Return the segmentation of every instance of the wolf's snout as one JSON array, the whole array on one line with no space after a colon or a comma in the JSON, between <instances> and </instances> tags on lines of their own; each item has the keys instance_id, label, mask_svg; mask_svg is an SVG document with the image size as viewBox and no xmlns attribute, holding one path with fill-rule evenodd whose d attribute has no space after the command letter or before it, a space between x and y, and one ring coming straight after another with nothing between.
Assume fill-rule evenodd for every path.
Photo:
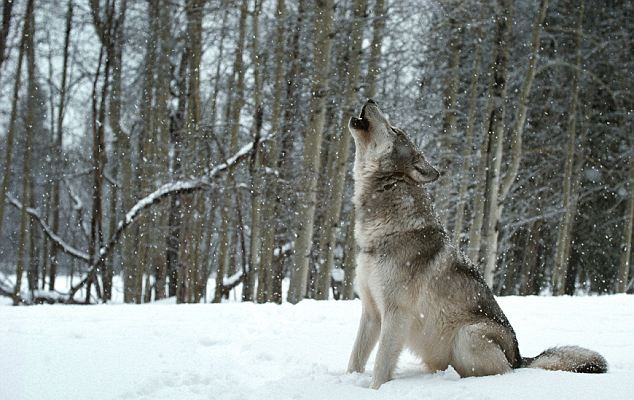
<instances>
[{"instance_id":1,"label":"wolf's snout","mask_svg":"<svg viewBox=\"0 0 634 400\"><path fill-rule=\"evenodd\" d=\"M363 130L367 131L369 128L369 122L368 120L363 118L364 117L351 117L349 124L350 127L357 130Z\"/></svg>"},{"instance_id":2,"label":"wolf's snout","mask_svg":"<svg viewBox=\"0 0 634 400\"><path fill-rule=\"evenodd\" d=\"M368 101L364 104L358 117L351 117L349 123L349 127L356 130L360 130L367 131L370 124L366 114L366 110L369 105L373 105L376 106L376 102L372 99L368 99Z\"/></svg>"}]
</instances>

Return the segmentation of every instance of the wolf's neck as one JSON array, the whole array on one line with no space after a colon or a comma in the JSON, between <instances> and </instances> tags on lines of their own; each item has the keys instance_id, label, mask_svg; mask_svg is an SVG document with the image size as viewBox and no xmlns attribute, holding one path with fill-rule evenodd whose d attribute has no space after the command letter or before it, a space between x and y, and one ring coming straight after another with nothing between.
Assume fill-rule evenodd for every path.
<instances>
[{"instance_id":1,"label":"wolf's neck","mask_svg":"<svg viewBox=\"0 0 634 400\"><path fill-rule=\"evenodd\" d=\"M406 230L427 227L432 227L443 230L445 229L441 224L430 196L426 189L413 183L409 178L401 174L382 175L374 174L370 176L356 176L353 201L357 212L357 223L374 225L379 224L390 224L394 221L398 227L391 227L397 230L401 228Z\"/></svg>"}]
</instances>

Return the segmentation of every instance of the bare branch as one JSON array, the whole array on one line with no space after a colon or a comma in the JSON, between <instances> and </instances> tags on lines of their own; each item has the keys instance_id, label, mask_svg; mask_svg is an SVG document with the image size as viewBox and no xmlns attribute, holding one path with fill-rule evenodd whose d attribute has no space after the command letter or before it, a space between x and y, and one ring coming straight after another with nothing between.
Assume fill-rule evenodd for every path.
<instances>
[{"instance_id":1,"label":"bare branch","mask_svg":"<svg viewBox=\"0 0 634 400\"><path fill-rule=\"evenodd\" d=\"M227 171L239 162L248 157L253 150L257 147L258 143L271 139L273 135L269 135L259 140L256 140L244 146L226 161L212 168L207 174L202 177L184 181L179 181L166 184L162 186L147 196L137 202L125 215L124 219L117 224L117 228L105 245L100 248L95 260L91 262L91 267L86 276L69 291L68 302L74 302L73 298L76 292L90 280L103 265L105 261L111 254L125 230L133 224L141 213L152 206L157 204L165 198L176 195L196 192L210 187L210 183L221 173Z\"/></svg>"},{"instance_id":2,"label":"bare branch","mask_svg":"<svg viewBox=\"0 0 634 400\"><path fill-rule=\"evenodd\" d=\"M75 248L66 242L58 235L48 225L43 219L37 210L36 210L27 206L26 211L36 222L38 222L45 234L56 244L61 248L63 252L71 256L86 262L90 261L88 254ZM22 211L23 204L10 194L7 194L7 202Z\"/></svg>"}]
</instances>

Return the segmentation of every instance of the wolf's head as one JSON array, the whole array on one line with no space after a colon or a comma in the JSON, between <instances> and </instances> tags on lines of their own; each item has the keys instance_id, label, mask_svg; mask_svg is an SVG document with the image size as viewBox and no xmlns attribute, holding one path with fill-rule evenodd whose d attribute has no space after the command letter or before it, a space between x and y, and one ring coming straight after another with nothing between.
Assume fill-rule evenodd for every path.
<instances>
[{"instance_id":1,"label":"wolf's head","mask_svg":"<svg viewBox=\"0 0 634 400\"><path fill-rule=\"evenodd\" d=\"M417 184L422 184L434 181L439 177L439 173L434 167L430 165L417 147L403 131L391 125L379 108L376 102L370 99L363 106L359 117L352 117L349 122L349 129L354 139L356 148L354 172L356 180L362 174L384 175L401 174L410 178Z\"/></svg>"}]
</instances>

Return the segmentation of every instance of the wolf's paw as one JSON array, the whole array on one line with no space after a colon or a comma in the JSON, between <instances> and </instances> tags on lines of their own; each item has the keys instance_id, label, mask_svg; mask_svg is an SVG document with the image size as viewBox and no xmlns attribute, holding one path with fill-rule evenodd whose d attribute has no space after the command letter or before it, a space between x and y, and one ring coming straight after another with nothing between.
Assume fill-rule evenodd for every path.
<instances>
[{"instance_id":1,"label":"wolf's paw","mask_svg":"<svg viewBox=\"0 0 634 400\"><path fill-rule=\"evenodd\" d=\"M346 371L346 373L350 374L351 373L361 373L365 372L365 365L358 365L361 363L357 363L351 360Z\"/></svg>"},{"instance_id":2,"label":"wolf's paw","mask_svg":"<svg viewBox=\"0 0 634 400\"><path fill-rule=\"evenodd\" d=\"M370 384L369 388L374 390L378 390L383 383L385 383L385 382L373 379L372 380Z\"/></svg>"}]
</instances>

